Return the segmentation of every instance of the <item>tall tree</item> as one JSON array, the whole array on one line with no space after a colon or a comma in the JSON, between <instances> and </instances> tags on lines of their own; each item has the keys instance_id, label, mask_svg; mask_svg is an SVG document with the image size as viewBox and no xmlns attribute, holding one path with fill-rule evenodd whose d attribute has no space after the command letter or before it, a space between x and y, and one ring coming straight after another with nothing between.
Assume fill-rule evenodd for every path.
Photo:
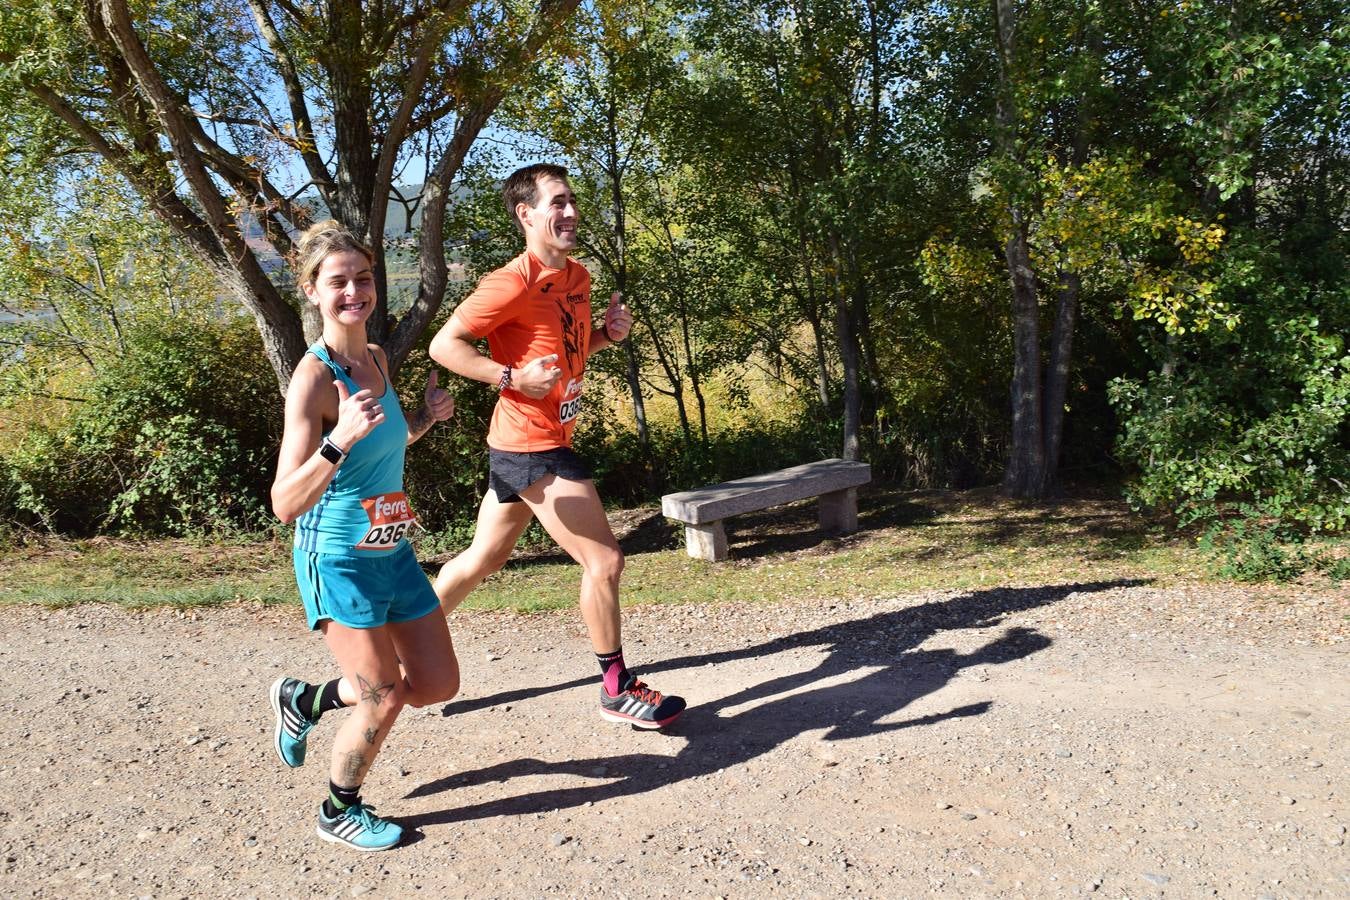
<instances>
[{"instance_id":1,"label":"tall tree","mask_svg":"<svg viewBox=\"0 0 1350 900\"><path fill-rule=\"evenodd\" d=\"M800 251L777 257L788 265L776 271L770 282L781 296L798 302L793 318L809 322L818 335L822 322L832 321L832 345L842 381L844 458L860 458L863 420L884 403L885 379L880 376L872 307L888 299L887 278L893 268L898 157L894 98L901 89L899 69L907 39L907 3L870 0L774 0L725 4L705 11L694 29L708 55L698 74L706 84L705 104L700 109L715 125L703 158L707 171L762 218L741 233L765 244L764 219Z\"/></svg>"},{"instance_id":2,"label":"tall tree","mask_svg":"<svg viewBox=\"0 0 1350 900\"><path fill-rule=\"evenodd\" d=\"M129 4L128 0L31 0L6 6L0 14L0 96L7 133L19 136L11 152L40 163L65 154L95 155L110 164L211 268L229 292L253 314L282 391L306 344L298 305L267 273L291 250L290 233L310 220L313 206L300 199L313 190L333 216L370 243L377 256L378 309L368 325L372 340L383 344L397 369L443 303L447 280L443 227L450 185L475 140L511 85L527 71L578 4L578 0L505 1L481 4L416 0L369 5L341 0L318 5L274 0L208 0L186 5ZM390 317L384 234L387 209L397 176L421 169L417 296L397 319Z\"/></svg>"},{"instance_id":3,"label":"tall tree","mask_svg":"<svg viewBox=\"0 0 1350 900\"><path fill-rule=\"evenodd\" d=\"M1147 185L1129 177L1114 162L1145 152L1131 114L1141 76L1138 50L1122 32L1123 14L1111 17L1104 6L1090 1L1065 5L1021 0L992 0L990 18L997 77L992 127L991 181L1000 200L1002 256L1011 290L1013 346L1011 447L1003 479L1004 490L1014 497L1043 498L1054 486L1062 452L1066 406L1085 279L1112 268L1120 243L1140 245L1134 229L1160 226L1167 217ZM1042 325L1042 301L1052 305L1048 335Z\"/></svg>"}]
</instances>

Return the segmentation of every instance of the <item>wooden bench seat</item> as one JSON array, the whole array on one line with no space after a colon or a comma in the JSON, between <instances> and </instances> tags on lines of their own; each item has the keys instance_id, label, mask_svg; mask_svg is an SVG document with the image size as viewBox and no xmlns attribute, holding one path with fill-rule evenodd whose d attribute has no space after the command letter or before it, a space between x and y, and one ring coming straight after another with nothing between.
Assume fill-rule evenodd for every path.
<instances>
[{"instance_id":1,"label":"wooden bench seat","mask_svg":"<svg viewBox=\"0 0 1350 900\"><path fill-rule=\"evenodd\" d=\"M687 552L692 557L715 561L727 559L728 549L723 520L734 515L761 510L819 495L819 521L822 529L829 532L850 533L857 530L857 488L871 481L870 466L863 462L828 459L692 490L663 495L662 512L666 517L685 523Z\"/></svg>"}]
</instances>

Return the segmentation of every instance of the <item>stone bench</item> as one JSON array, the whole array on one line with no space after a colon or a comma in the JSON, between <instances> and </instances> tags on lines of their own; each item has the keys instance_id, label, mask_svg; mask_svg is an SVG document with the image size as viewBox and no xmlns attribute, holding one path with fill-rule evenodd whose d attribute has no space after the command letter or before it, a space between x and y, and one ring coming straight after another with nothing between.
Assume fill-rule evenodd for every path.
<instances>
[{"instance_id":1,"label":"stone bench","mask_svg":"<svg viewBox=\"0 0 1350 900\"><path fill-rule=\"evenodd\" d=\"M692 490L665 495L662 499L662 512L666 517L685 523L687 551L691 557L720 562L728 557L728 544L722 520L734 515L761 510L819 495L819 521L822 529L829 532L850 533L857 530L857 487L871 482L870 466L862 462L828 459Z\"/></svg>"}]
</instances>

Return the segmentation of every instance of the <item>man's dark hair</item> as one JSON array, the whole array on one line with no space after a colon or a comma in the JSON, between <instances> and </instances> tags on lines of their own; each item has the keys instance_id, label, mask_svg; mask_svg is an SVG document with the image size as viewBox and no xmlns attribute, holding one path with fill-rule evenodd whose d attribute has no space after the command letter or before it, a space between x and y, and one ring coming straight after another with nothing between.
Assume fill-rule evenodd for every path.
<instances>
[{"instance_id":1,"label":"man's dark hair","mask_svg":"<svg viewBox=\"0 0 1350 900\"><path fill-rule=\"evenodd\" d=\"M503 200L509 217L518 230L524 233L523 227L516 214L516 206L522 202L533 208L538 198L538 180L543 177L566 179L569 173L565 167L550 163L536 163L517 169L506 178L502 191Z\"/></svg>"}]
</instances>

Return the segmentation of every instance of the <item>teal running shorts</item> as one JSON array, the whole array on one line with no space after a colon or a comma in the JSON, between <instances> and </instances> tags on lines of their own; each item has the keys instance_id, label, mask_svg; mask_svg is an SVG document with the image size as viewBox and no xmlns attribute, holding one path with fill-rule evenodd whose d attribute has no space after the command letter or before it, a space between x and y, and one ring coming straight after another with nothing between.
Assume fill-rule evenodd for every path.
<instances>
[{"instance_id":1,"label":"teal running shorts","mask_svg":"<svg viewBox=\"0 0 1350 900\"><path fill-rule=\"evenodd\" d=\"M389 554L359 556L310 552L294 548L293 559L298 588L305 608L309 627L317 630L321 621L327 619L351 628L364 629L420 618L438 608L439 602L410 545L405 541Z\"/></svg>"}]
</instances>

